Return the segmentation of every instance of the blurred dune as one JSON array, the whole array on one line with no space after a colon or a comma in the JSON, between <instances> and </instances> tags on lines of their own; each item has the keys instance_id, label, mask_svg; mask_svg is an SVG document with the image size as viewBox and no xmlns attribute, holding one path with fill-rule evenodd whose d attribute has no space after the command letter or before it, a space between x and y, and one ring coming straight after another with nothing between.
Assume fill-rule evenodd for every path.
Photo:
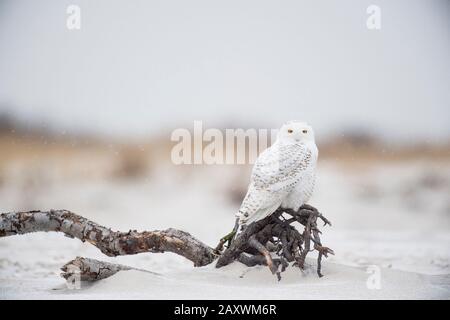
<instances>
[{"instance_id":1,"label":"blurred dune","mask_svg":"<svg viewBox=\"0 0 450 320\"><path fill-rule=\"evenodd\" d=\"M3 182L12 172L19 172L24 179L27 174L49 178L76 179L140 179L150 177L152 171L159 167L163 168L174 167L170 160L171 150L177 142L170 141L170 135L162 136L150 136L146 138L129 138L105 137L89 134L72 134L32 125L24 125L10 117L0 115L0 176ZM368 166L381 166L385 164L422 161L444 165L450 163L450 140L441 143L420 141L415 144L390 143L364 131L345 130L341 133L317 140L320 153L319 162L330 163L354 170L364 169ZM242 170L247 171L251 170L251 165L247 164L240 165L234 164ZM250 143L248 138L245 145L247 163ZM193 165L182 165L183 170L191 170ZM224 144L224 153L230 150ZM253 144L258 145L257 137Z\"/></svg>"},{"instance_id":2,"label":"blurred dune","mask_svg":"<svg viewBox=\"0 0 450 320\"><path fill-rule=\"evenodd\" d=\"M234 206L238 205L245 194L252 165L176 165L171 162L171 150L176 143L170 140L170 135L137 139L104 137L96 135L59 133L47 127L25 126L3 115L0 119L0 187L11 190L12 186L19 186L18 191L26 198L32 198L32 194L43 186L83 183L105 183L123 184L144 181L157 185L161 179L170 184L184 184L196 179L205 179L205 189L208 189L215 177L227 172L225 179L219 182L222 191ZM349 131L317 141L320 152L319 166L347 175L350 181L354 176L359 178L354 185L360 188L357 193L361 199L369 202L376 198L387 197L387 192L393 192L404 198L406 203L413 205L426 190L434 191L449 190L450 143L389 144L385 141L365 132ZM414 167L414 177L398 190L391 190L392 184L399 181L390 181L381 186L376 185L378 171L386 172L391 171L401 180L401 171L392 168ZM248 157L250 142L247 138L246 151ZM230 151L225 144L223 152ZM16 208L24 208L23 204Z\"/></svg>"},{"instance_id":3,"label":"blurred dune","mask_svg":"<svg viewBox=\"0 0 450 320\"><path fill-rule=\"evenodd\" d=\"M234 215L245 194L252 165L174 165L170 160L171 150L175 143L170 141L170 135L145 139L111 138L86 134L82 135L55 132L49 129L16 126L13 122L3 120L0 136L0 200L2 212L23 210L59 208L69 209L114 229L126 230L131 229L148 230L172 227L186 230L213 246L219 237L229 232L234 220ZM449 144L388 145L370 135L354 133L337 135L318 142L320 153L317 185L311 203L319 208L333 223L333 227L323 230L322 240L338 253L328 261L359 268L371 265L432 275L445 275L450 273L450 257L448 253L450 222L450 158ZM75 255L84 255L101 259L106 258L89 245L59 238L55 235L38 234L2 239L0 246L0 287L11 288L11 296L18 281L30 283L40 278L33 290L47 296L48 286L61 281L55 274L60 266ZM180 272L191 267L177 257L166 254L154 256L144 255L117 258L119 262L159 272ZM64 298L66 293L60 292L58 297ZM25 245L32 239L33 246ZM17 255L18 246L22 254Z\"/></svg>"}]
</instances>

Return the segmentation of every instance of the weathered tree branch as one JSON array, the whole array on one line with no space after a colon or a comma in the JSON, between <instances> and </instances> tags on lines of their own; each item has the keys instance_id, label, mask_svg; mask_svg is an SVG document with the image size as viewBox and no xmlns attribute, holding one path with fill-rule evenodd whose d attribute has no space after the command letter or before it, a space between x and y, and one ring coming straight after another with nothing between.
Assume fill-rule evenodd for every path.
<instances>
[{"instance_id":1,"label":"weathered tree branch","mask_svg":"<svg viewBox=\"0 0 450 320\"><path fill-rule=\"evenodd\" d=\"M34 211L5 213L0 215L0 237L43 231L47 232L52 231L61 232L70 237L79 239L90 243L97 247L103 253L108 256L128 255L146 252L161 253L167 251L183 256L193 262L195 266L202 266L210 264L216 257L213 249L195 238L188 233L180 230L170 228L166 230L161 230L138 232L136 230L132 231L124 232L113 231L76 214L66 210L51 210L49 211Z\"/></svg>"},{"instance_id":2,"label":"weathered tree branch","mask_svg":"<svg viewBox=\"0 0 450 320\"><path fill-rule=\"evenodd\" d=\"M159 275L159 274L147 270L135 268L119 264L115 264L111 263L88 258L78 257L77 258L65 264L61 269L64 272L60 275L67 280L72 280L77 278L81 281L95 281L107 278L115 274L120 271L136 270L144 272L151 273L155 275Z\"/></svg>"}]
</instances>

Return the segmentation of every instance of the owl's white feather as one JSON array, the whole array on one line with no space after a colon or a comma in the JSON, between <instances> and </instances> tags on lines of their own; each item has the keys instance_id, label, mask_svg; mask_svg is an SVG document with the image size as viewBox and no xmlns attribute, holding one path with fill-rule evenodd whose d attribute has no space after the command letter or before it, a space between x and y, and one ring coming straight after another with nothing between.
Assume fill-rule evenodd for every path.
<instances>
[{"instance_id":1,"label":"owl's white feather","mask_svg":"<svg viewBox=\"0 0 450 320\"><path fill-rule=\"evenodd\" d=\"M310 126L303 122L291 121L282 126L278 134L277 139L273 145L260 154L253 169L247 193L237 214L240 225L246 225L264 218L271 214L279 207L297 210L302 205L308 201L312 194L315 181L315 171L318 154L318 150L315 143L313 130Z\"/></svg>"}]
</instances>

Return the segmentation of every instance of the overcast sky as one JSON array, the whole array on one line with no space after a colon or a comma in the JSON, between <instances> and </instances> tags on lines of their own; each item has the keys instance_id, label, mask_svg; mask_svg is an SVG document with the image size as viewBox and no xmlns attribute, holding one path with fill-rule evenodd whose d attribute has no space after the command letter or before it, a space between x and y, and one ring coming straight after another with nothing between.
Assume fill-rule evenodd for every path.
<instances>
[{"instance_id":1,"label":"overcast sky","mask_svg":"<svg viewBox=\"0 0 450 320\"><path fill-rule=\"evenodd\" d=\"M204 120L206 126L220 126L232 124L276 127L288 119L301 119L310 122L319 134L342 130L349 126L367 128L385 137L391 136L410 140L428 138L450 138L450 0L380 1L324 1L174 0L120 1L102 0L40 1L0 0L0 112L11 112L28 121L48 121L51 125L68 131L87 129L108 134L144 134L157 133L175 127L192 125L194 120ZM66 25L66 8L70 3L81 7L81 30L67 30ZM381 30L370 30L366 28L367 6L375 4L381 8Z\"/></svg>"}]
</instances>

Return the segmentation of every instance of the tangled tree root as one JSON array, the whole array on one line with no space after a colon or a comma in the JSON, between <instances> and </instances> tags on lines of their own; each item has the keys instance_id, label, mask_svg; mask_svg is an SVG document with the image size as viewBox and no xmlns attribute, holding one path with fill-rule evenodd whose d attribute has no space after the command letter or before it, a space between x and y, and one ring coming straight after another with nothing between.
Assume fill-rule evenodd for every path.
<instances>
[{"instance_id":1,"label":"tangled tree root","mask_svg":"<svg viewBox=\"0 0 450 320\"><path fill-rule=\"evenodd\" d=\"M264 219L253 223L244 229L228 247L222 253L226 237L222 238L215 250L221 253L216 264L217 267L222 267L236 260L248 266L263 265L267 265L272 273L277 275L278 279L281 279L280 273L284 271L290 262L304 270L306 256L311 251L318 250L317 265L317 275L322 278L321 267L321 261L323 256L327 257L330 254L334 254L333 250L322 245L320 238L321 231L318 229L317 220L321 219L325 225L331 225L330 221L323 216L317 209L309 205L304 205L297 211L279 208L271 215ZM301 234L296 227L291 224L298 223L305 228ZM271 257L274 254L276 258Z\"/></svg>"}]
</instances>

